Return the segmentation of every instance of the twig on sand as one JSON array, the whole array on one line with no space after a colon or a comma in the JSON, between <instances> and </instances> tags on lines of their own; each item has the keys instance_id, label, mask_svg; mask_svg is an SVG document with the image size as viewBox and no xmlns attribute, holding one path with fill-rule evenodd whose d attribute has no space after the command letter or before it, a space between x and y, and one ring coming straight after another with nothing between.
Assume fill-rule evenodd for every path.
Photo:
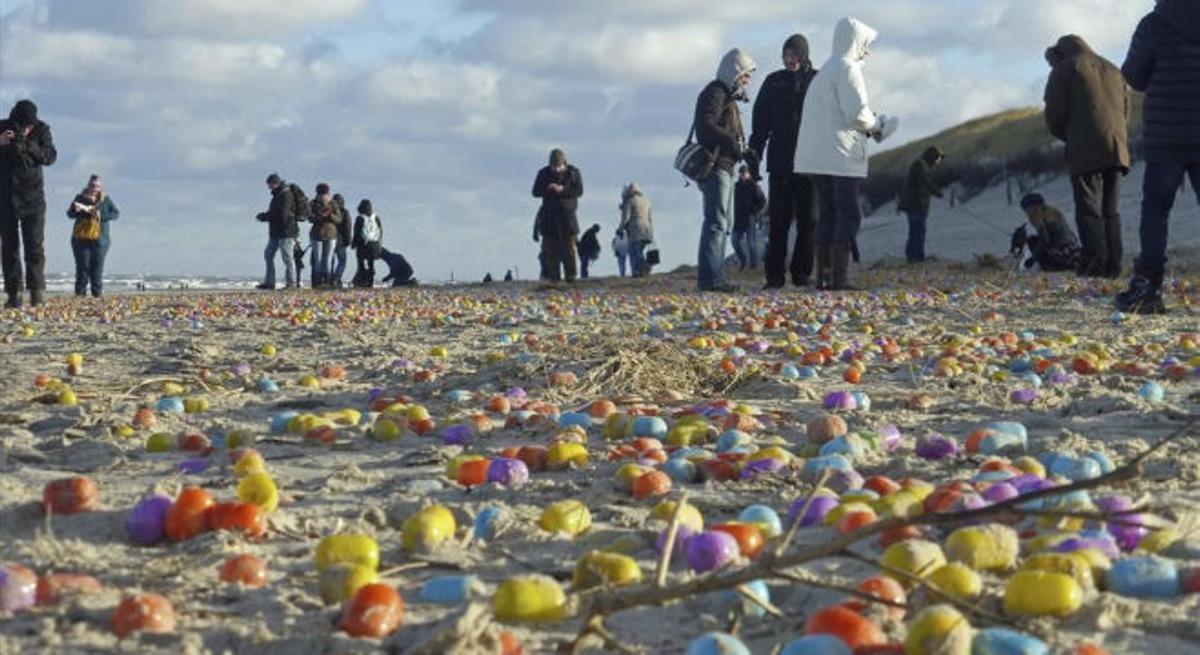
<instances>
[{"instance_id":1,"label":"twig on sand","mask_svg":"<svg viewBox=\"0 0 1200 655\"><path fill-rule=\"evenodd\" d=\"M379 572L378 575L381 578L386 578L408 570L418 569L427 567L431 564L425 561L415 561L393 567Z\"/></svg>"},{"instance_id":2,"label":"twig on sand","mask_svg":"<svg viewBox=\"0 0 1200 655\"><path fill-rule=\"evenodd\" d=\"M814 488L799 511L789 524L787 531L774 552L775 557L778 557L784 553L790 544L816 496L821 491L831 475L831 469L825 469L822 472Z\"/></svg>"},{"instance_id":3,"label":"twig on sand","mask_svg":"<svg viewBox=\"0 0 1200 655\"><path fill-rule=\"evenodd\" d=\"M215 393L211 387L203 380L197 376L174 376L166 377L150 378L142 381L132 387L118 398L129 398L137 391L143 387L155 384L171 383L184 384L190 381L196 383L208 393Z\"/></svg>"},{"instance_id":4,"label":"twig on sand","mask_svg":"<svg viewBox=\"0 0 1200 655\"><path fill-rule=\"evenodd\" d=\"M673 556L674 547L677 536L681 515L688 498L688 491L684 490L676 504L669 523L655 578L655 585L661 588L665 586L670 562Z\"/></svg>"}]
</instances>

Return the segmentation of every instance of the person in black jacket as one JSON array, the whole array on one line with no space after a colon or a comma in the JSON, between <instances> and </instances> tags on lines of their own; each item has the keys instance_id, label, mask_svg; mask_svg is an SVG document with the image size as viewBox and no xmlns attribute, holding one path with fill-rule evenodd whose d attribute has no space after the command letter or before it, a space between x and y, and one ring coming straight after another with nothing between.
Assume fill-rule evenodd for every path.
<instances>
[{"instance_id":1,"label":"person in black jacket","mask_svg":"<svg viewBox=\"0 0 1200 655\"><path fill-rule=\"evenodd\" d=\"M759 184L752 176L748 166L744 164L739 168L739 179L735 186L734 199L734 224L732 234L732 245L739 262L739 270L753 269L757 267L757 218L768 202Z\"/></svg>"},{"instance_id":2,"label":"person in black jacket","mask_svg":"<svg viewBox=\"0 0 1200 655\"><path fill-rule=\"evenodd\" d=\"M337 224L337 230L338 234L334 250L334 267L330 281L333 288L339 289L343 288L343 279L347 263L347 249L350 245L352 240L353 223L345 204L344 197L340 194L334 194L333 198L335 206L339 212L341 219Z\"/></svg>"},{"instance_id":3,"label":"person in black jacket","mask_svg":"<svg viewBox=\"0 0 1200 655\"><path fill-rule=\"evenodd\" d=\"M715 165L709 176L698 184L703 198L703 221L698 254L697 281L699 291L734 292L738 287L728 281L725 266L725 254L728 236L732 228L733 167L744 158L752 167L757 165L757 154L745 146L742 121L737 103L746 101L746 91L756 66L750 55L735 47L724 56L718 68L716 79L707 84L698 96L694 114L694 125L697 143L715 156Z\"/></svg>"},{"instance_id":4,"label":"person in black jacket","mask_svg":"<svg viewBox=\"0 0 1200 655\"><path fill-rule=\"evenodd\" d=\"M549 164L538 171L532 190L532 196L543 199L534 233L534 240L544 239L543 248L549 280L556 282L564 278L569 283L574 283L576 276L576 240L579 234L577 215L578 198L584 193L581 175L578 169L568 164L564 151L556 148L550 152Z\"/></svg>"},{"instance_id":5,"label":"person in black jacket","mask_svg":"<svg viewBox=\"0 0 1200 655\"><path fill-rule=\"evenodd\" d=\"M36 306L42 303L45 288L44 265L44 234L46 205L42 167L55 164L57 154L49 126L38 118L36 105L31 100L21 100L12 108L8 120L0 121L0 255L7 298L6 307L15 308L21 305L22 272L20 250L23 244L25 269L25 286L30 290L30 304Z\"/></svg>"},{"instance_id":6,"label":"person in black jacket","mask_svg":"<svg viewBox=\"0 0 1200 655\"><path fill-rule=\"evenodd\" d=\"M1146 166L1144 175L1140 230L1141 252L1134 265L1134 275L1127 290L1117 295L1116 305L1119 310L1153 314L1167 311L1161 295L1165 267L1169 216L1185 174L1200 203L1200 3L1193 0L1159 0L1155 10L1139 23L1122 69L1125 79L1134 90L1145 92L1143 137Z\"/></svg>"},{"instance_id":7,"label":"person in black jacket","mask_svg":"<svg viewBox=\"0 0 1200 655\"><path fill-rule=\"evenodd\" d=\"M595 224L587 230L579 241L578 248L578 252L580 267L580 277L583 279L589 279L589 268L590 264L599 258L601 251L601 246L597 236L600 229L599 224Z\"/></svg>"},{"instance_id":8,"label":"person in black jacket","mask_svg":"<svg viewBox=\"0 0 1200 655\"><path fill-rule=\"evenodd\" d=\"M804 35L794 34L785 41L782 55L784 68L765 77L754 104L750 148L761 154L765 146L769 185L769 204L770 228L765 262L766 288L782 288L785 283L789 235L794 223L796 231L790 269L791 280L797 287L806 285L813 269L817 207L815 187L811 177L793 172L797 135L802 118L804 101L810 82L817 73L810 60L808 43ZM751 172L755 179L762 179L756 166Z\"/></svg>"},{"instance_id":9,"label":"person in black jacket","mask_svg":"<svg viewBox=\"0 0 1200 655\"><path fill-rule=\"evenodd\" d=\"M936 146L930 146L910 167L898 204L898 210L906 214L909 228L905 250L906 258L909 263L919 263L925 261L925 247L926 225L930 208L931 196L942 197L942 193L933 180L933 170L944 158L943 152Z\"/></svg>"},{"instance_id":10,"label":"person in black jacket","mask_svg":"<svg viewBox=\"0 0 1200 655\"><path fill-rule=\"evenodd\" d=\"M299 282L296 274L294 258L294 248L299 231L296 219L294 195L290 187L278 174L272 173L266 182L272 196L268 210L257 215L259 221L269 223L269 238L264 254L266 265L266 274L263 281L256 288L267 290L275 289L276 277L274 260L277 252L281 254L284 262L286 288L298 288Z\"/></svg>"}]
</instances>

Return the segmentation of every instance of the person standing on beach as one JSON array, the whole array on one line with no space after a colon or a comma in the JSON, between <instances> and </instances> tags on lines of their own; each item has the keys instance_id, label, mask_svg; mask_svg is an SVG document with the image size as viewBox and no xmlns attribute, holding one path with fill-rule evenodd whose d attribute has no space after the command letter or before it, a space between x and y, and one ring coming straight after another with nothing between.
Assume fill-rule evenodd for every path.
<instances>
[{"instance_id":1,"label":"person standing on beach","mask_svg":"<svg viewBox=\"0 0 1200 655\"><path fill-rule=\"evenodd\" d=\"M1052 69L1045 91L1045 118L1051 134L1066 143L1066 156L1074 193L1076 222L1083 250L1079 273L1082 277L1120 277L1123 255L1119 206L1119 179L1129 171L1130 159L1127 143L1127 130L1130 114L1130 99L1121 71L1112 63L1096 54L1080 36L1067 35L1046 51L1045 56Z\"/></svg>"},{"instance_id":2,"label":"person standing on beach","mask_svg":"<svg viewBox=\"0 0 1200 655\"><path fill-rule=\"evenodd\" d=\"M338 237L338 224L341 220L341 212L334 202L329 185L325 183L319 183L315 190L315 196L312 202L310 240L312 250L310 254L312 271L312 288L317 289L330 288L333 250Z\"/></svg>"},{"instance_id":3,"label":"person standing on beach","mask_svg":"<svg viewBox=\"0 0 1200 655\"><path fill-rule=\"evenodd\" d=\"M598 238L598 234L600 230L600 224L594 224L585 232L578 245L578 251L580 266L580 277L583 279L589 279L589 268L590 264L598 260L601 252L601 246Z\"/></svg>"},{"instance_id":4,"label":"person standing on beach","mask_svg":"<svg viewBox=\"0 0 1200 655\"><path fill-rule=\"evenodd\" d=\"M357 263L354 286L370 288L374 286L375 270L374 261L380 257L382 250L383 231L380 217L374 213L372 202L368 199L362 199L357 207L358 215L355 220L352 238L352 246L355 250Z\"/></svg>"},{"instance_id":5,"label":"person standing on beach","mask_svg":"<svg viewBox=\"0 0 1200 655\"><path fill-rule=\"evenodd\" d=\"M1156 9L1139 22L1122 69L1125 79L1133 89L1145 93L1143 143L1146 166L1143 183L1140 231L1141 252L1134 264L1134 275L1127 290L1117 295L1116 306L1120 311L1153 314L1166 313L1162 292L1168 237L1168 219L1185 176L1190 180L1191 187L1200 203L1200 3L1190 0L1159 0Z\"/></svg>"},{"instance_id":6,"label":"person standing on beach","mask_svg":"<svg viewBox=\"0 0 1200 655\"><path fill-rule=\"evenodd\" d=\"M814 175L820 212L817 230L817 285L818 289L839 290L849 289L848 268L860 224L859 187L868 173L867 140L882 141L896 129L898 121L894 118L876 114L870 107L863 69L871 46L878 35L874 29L854 18L842 18L835 27L832 54L815 77L806 95L795 155L794 173Z\"/></svg>"},{"instance_id":7,"label":"person standing on beach","mask_svg":"<svg viewBox=\"0 0 1200 655\"><path fill-rule=\"evenodd\" d=\"M808 43L804 35L794 34L784 42L782 56L784 68L768 75L763 82L754 104L750 146L756 153L765 153L769 180L769 228L768 247L765 260L766 289L779 289L785 285L785 268L790 271L792 283L797 286L806 286L813 269L817 207L816 193L812 177L794 173L796 141L802 117L805 98L812 80L817 73L811 63ZM787 268L788 242L793 224L796 230L790 269ZM759 170L752 170L751 174L756 180L761 178Z\"/></svg>"},{"instance_id":8,"label":"person standing on beach","mask_svg":"<svg viewBox=\"0 0 1200 655\"><path fill-rule=\"evenodd\" d=\"M732 234L733 248L739 262L739 270L752 270L757 267L758 247L757 227L758 217L767 204L767 200L757 181L752 176L748 166L743 164L739 170L739 179L735 186L734 201L734 224Z\"/></svg>"},{"instance_id":9,"label":"person standing on beach","mask_svg":"<svg viewBox=\"0 0 1200 655\"><path fill-rule=\"evenodd\" d=\"M581 175L577 168L568 164L564 151L556 148L550 152L548 165L539 170L533 185L532 196L543 199L534 233L534 240L542 239L548 277L552 283L563 279L572 284L576 277L576 240L579 234L577 215L578 199L584 193Z\"/></svg>"},{"instance_id":10,"label":"person standing on beach","mask_svg":"<svg viewBox=\"0 0 1200 655\"><path fill-rule=\"evenodd\" d=\"M5 307L18 308L21 304L22 271L20 251L23 245L25 285L30 292L30 304L36 306L42 303L45 289L44 262L45 193L42 167L55 164L57 154L49 126L38 118L36 105L30 100L19 100L12 109L7 120L0 120L0 263L3 271L5 292L7 297Z\"/></svg>"},{"instance_id":11,"label":"person standing on beach","mask_svg":"<svg viewBox=\"0 0 1200 655\"><path fill-rule=\"evenodd\" d=\"M619 229L626 237L632 277L645 277L650 273L645 257L645 249L654 239L653 215L651 203L641 190L637 182L630 182L623 190L620 208L622 217Z\"/></svg>"},{"instance_id":12,"label":"person standing on beach","mask_svg":"<svg viewBox=\"0 0 1200 655\"><path fill-rule=\"evenodd\" d=\"M86 296L89 286L93 297L102 296L104 263L110 244L109 222L119 219L119 210L109 195L104 193L101 180L98 175L92 175L87 185L74 199L67 211L67 216L75 221L71 242L76 267L75 296Z\"/></svg>"},{"instance_id":13,"label":"person standing on beach","mask_svg":"<svg viewBox=\"0 0 1200 655\"><path fill-rule=\"evenodd\" d=\"M343 279L347 263L347 250L352 240L352 221L345 205L344 197L340 194L333 194L333 201L338 211L339 219L337 226L337 238L334 250L334 264L330 282L332 287L338 289L343 288Z\"/></svg>"},{"instance_id":14,"label":"person standing on beach","mask_svg":"<svg viewBox=\"0 0 1200 655\"><path fill-rule=\"evenodd\" d=\"M627 274L627 264L629 248L629 242L627 236L623 230L618 228L611 242L611 247L618 264L618 269L620 277L625 277Z\"/></svg>"},{"instance_id":15,"label":"person standing on beach","mask_svg":"<svg viewBox=\"0 0 1200 655\"><path fill-rule=\"evenodd\" d=\"M699 185L703 200L703 220L698 254L697 285L700 291L734 292L738 287L728 281L725 266L725 252L729 234L732 228L733 172L735 165L743 159L757 167L757 154L746 147L738 102L748 102L746 91L756 66L752 58L740 48L733 48L723 57L719 65L716 78L706 85L697 98L694 115L694 126L697 143L708 151L715 159L713 170Z\"/></svg>"},{"instance_id":16,"label":"person standing on beach","mask_svg":"<svg viewBox=\"0 0 1200 655\"><path fill-rule=\"evenodd\" d=\"M910 263L925 262L925 249L926 227L932 196L943 197L942 191L935 184L932 171L944 159L944 153L935 145L926 149L920 158L912 163L898 202L898 210L906 214L908 225L908 236L905 249L906 260Z\"/></svg>"},{"instance_id":17,"label":"person standing on beach","mask_svg":"<svg viewBox=\"0 0 1200 655\"><path fill-rule=\"evenodd\" d=\"M285 283L287 288L299 287L299 282L295 268L294 251L299 232L296 217L295 195L290 185L277 174L273 172L267 179L266 183L271 193L271 201L267 211L258 214L257 220L268 223L269 237L264 254L266 269L264 281L258 285L257 289L274 290L276 283L275 254L279 253L283 258L285 274Z\"/></svg>"}]
</instances>

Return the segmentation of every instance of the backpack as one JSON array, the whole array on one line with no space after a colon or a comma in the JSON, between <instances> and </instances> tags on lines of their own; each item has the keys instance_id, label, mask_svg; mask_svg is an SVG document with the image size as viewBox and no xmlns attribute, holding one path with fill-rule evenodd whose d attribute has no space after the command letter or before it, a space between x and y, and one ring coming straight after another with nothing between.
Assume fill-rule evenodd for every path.
<instances>
[{"instance_id":1,"label":"backpack","mask_svg":"<svg viewBox=\"0 0 1200 655\"><path fill-rule=\"evenodd\" d=\"M304 191L298 184L290 183L289 190L292 195L295 207L294 211L297 220L301 220L306 219L311 216L311 204Z\"/></svg>"}]
</instances>

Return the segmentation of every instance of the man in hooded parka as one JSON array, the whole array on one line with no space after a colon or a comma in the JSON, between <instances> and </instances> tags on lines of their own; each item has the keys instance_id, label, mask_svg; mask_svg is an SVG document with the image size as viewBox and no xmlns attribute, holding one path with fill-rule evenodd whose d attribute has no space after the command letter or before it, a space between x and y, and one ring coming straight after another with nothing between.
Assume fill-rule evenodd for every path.
<instances>
[{"instance_id":1,"label":"man in hooded parka","mask_svg":"<svg viewBox=\"0 0 1200 655\"><path fill-rule=\"evenodd\" d=\"M896 120L876 113L870 108L863 68L871 45L878 35L875 30L855 18L842 18L835 28L832 55L812 81L805 99L795 153L794 172L814 176L819 204L819 215L816 243L818 288L836 290L849 288L847 279L851 250L860 225L859 186L868 173L867 140L873 138L881 141L894 127Z\"/></svg>"},{"instance_id":2,"label":"man in hooded parka","mask_svg":"<svg viewBox=\"0 0 1200 655\"><path fill-rule=\"evenodd\" d=\"M808 43L803 35L794 34L784 42L782 54L784 68L767 75L758 92L754 105L750 146L756 153L765 153L768 175L769 240L765 261L766 289L779 289L785 285L785 271L789 271L792 283L797 286L806 286L812 273L814 256L817 202L813 179L809 176L797 174L793 171L797 136L801 124L805 97L816 72L811 63ZM790 269L787 265L789 235L794 224L796 229ZM752 170L753 177L759 178L759 170Z\"/></svg>"}]
</instances>

